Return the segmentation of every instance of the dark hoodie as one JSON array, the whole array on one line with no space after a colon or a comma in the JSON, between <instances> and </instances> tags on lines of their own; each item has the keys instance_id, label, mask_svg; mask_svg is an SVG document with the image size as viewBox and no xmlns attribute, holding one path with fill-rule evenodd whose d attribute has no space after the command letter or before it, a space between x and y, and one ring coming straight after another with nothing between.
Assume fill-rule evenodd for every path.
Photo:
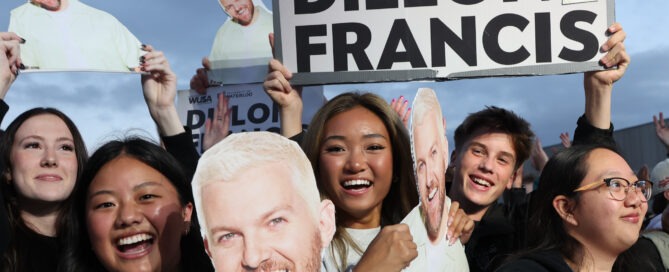
<instances>
[{"instance_id":1,"label":"dark hoodie","mask_svg":"<svg viewBox=\"0 0 669 272\"><path fill-rule=\"evenodd\" d=\"M556 250L551 250L549 251L543 251L530 253L503 265L496 271L501 272L513 271L544 272L571 272L572 270L567 264L561 254Z\"/></svg>"}]
</instances>

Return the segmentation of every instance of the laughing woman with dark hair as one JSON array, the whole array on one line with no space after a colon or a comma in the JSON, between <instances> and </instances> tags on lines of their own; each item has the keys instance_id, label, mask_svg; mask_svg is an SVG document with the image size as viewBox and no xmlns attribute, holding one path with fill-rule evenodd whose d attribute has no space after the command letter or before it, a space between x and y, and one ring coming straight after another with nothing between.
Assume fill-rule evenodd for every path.
<instances>
[{"instance_id":1,"label":"laughing woman with dark hair","mask_svg":"<svg viewBox=\"0 0 669 272\"><path fill-rule=\"evenodd\" d=\"M158 145L138 138L131 138L107 143L92 155L73 192L73 208L68 215L70 225L66 234L71 241L67 248L62 271L129 271L129 269L145 271L214 271L211 262L205 252L198 225L193 214L193 197L189 185L190 176L176 159ZM176 77L163 53L146 45L147 54L142 59L142 69L150 73L142 76L144 95L152 117L158 126L161 135L175 135L183 132L174 105L174 98L176 94Z\"/></svg>"},{"instance_id":2,"label":"laughing woman with dark hair","mask_svg":"<svg viewBox=\"0 0 669 272\"><path fill-rule=\"evenodd\" d=\"M68 233L73 240L72 246L68 248L68 257L72 258L66 271L129 271L133 269L144 271L214 271L209 258L205 252L198 224L194 221L193 198L189 182L178 162L162 148L155 144L139 138L128 139L108 142L97 150L90 158L74 191L74 208L69 218L74 223Z\"/></svg>"}]
</instances>

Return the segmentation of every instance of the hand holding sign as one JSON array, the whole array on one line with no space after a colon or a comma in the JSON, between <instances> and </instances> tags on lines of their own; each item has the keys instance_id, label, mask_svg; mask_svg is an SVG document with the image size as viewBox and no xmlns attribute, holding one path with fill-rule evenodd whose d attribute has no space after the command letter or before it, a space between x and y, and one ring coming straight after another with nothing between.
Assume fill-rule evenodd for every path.
<instances>
[{"instance_id":1,"label":"hand holding sign","mask_svg":"<svg viewBox=\"0 0 669 272\"><path fill-rule=\"evenodd\" d=\"M589 86L593 90L600 87L596 85L601 85L601 87L606 87L610 86L617 81L622 78L630 62L630 58L626 51L623 43L626 37L626 34L619 23L616 23L611 26L607 30L611 35L605 44L601 46L601 51L607 52L605 56L600 61L607 69L618 65L618 68L609 70L586 73L585 77L586 83L586 91Z\"/></svg>"},{"instance_id":2,"label":"hand holding sign","mask_svg":"<svg viewBox=\"0 0 669 272\"><path fill-rule=\"evenodd\" d=\"M19 70L22 65L19 55L19 43L25 42L23 39L14 33L10 32L0 32L0 99L4 98L10 86L19 74Z\"/></svg>"},{"instance_id":3,"label":"hand holding sign","mask_svg":"<svg viewBox=\"0 0 669 272\"><path fill-rule=\"evenodd\" d=\"M617 66L617 69L611 69L603 71L584 73L584 86L586 101L586 119L595 127L603 129L609 129L611 121L611 97L614 83L622 78L630 62L630 58L626 51L623 43L626 35L620 24L616 23L607 29L611 35L607 42L600 49L607 52L600 62L607 67Z\"/></svg>"},{"instance_id":4,"label":"hand holding sign","mask_svg":"<svg viewBox=\"0 0 669 272\"><path fill-rule=\"evenodd\" d=\"M142 74L141 78L144 96L151 116L159 127L160 134L163 136L172 136L183 132L184 130L179 119L175 104L177 77L171 69L169 63L164 55L161 51L156 51L150 46L145 46L146 54L140 58L140 67L141 71L148 72L148 74Z\"/></svg>"},{"instance_id":5,"label":"hand holding sign","mask_svg":"<svg viewBox=\"0 0 669 272\"><path fill-rule=\"evenodd\" d=\"M205 56L202 60L202 67L197 69L195 74L192 77L190 83L190 89L194 90L198 93L202 95L206 94L208 86L210 87L209 81L207 73L211 68L210 60Z\"/></svg>"},{"instance_id":6,"label":"hand holding sign","mask_svg":"<svg viewBox=\"0 0 669 272\"><path fill-rule=\"evenodd\" d=\"M276 59L272 59L269 64L269 72L263 84L264 90L273 101L279 105L281 114L281 134L287 137L294 136L302 131L301 115L302 117L303 104L301 96L302 91L302 87L294 87L288 82L292 77L292 73L280 62Z\"/></svg>"}]
</instances>

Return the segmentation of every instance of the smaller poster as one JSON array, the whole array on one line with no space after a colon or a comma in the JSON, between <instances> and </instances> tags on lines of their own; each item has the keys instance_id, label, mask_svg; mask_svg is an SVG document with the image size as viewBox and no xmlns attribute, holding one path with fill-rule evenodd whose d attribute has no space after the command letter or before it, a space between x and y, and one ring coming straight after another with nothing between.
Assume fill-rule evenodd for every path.
<instances>
[{"instance_id":1,"label":"smaller poster","mask_svg":"<svg viewBox=\"0 0 669 272\"><path fill-rule=\"evenodd\" d=\"M280 132L280 107L274 103L265 92L262 84L240 84L236 85L227 85L209 88L204 96L192 90L178 90L177 107L182 123L189 127L193 132L193 141L198 151L202 153L202 142L204 135L204 129L205 120L214 118L214 109L218 102L218 94L223 92L229 101L228 105L230 111L230 132L263 131ZM304 102L304 107L302 121L305 128L309 123L313 115L326 100L323 94L323 87L305 87L301 95Z\"/></svg>"}]
</instances>

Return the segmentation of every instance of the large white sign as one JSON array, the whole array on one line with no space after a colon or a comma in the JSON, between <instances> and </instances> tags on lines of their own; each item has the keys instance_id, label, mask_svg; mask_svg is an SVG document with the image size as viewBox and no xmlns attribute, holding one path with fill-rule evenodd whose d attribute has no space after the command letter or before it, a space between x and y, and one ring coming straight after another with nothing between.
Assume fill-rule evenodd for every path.
<instances>
[{"instance_id":1,"label":"large white sign","mask_svg":"<svg viewBox=\"0 0 669 272\"><path fill-rule=\"evenodd\" d=\"M569 1L565 0L316 0L302 0L284 1L274 0L274 24L277 37L276 50L277 56L292 72L297 72L291 82L295 84L314 84L432 79L451 79L467 77L533 75L580 72L601 69L597 61L604 55L598 48L607 40L606 28L614 22L614 0Z\"/></svg>"}]
</instances>

